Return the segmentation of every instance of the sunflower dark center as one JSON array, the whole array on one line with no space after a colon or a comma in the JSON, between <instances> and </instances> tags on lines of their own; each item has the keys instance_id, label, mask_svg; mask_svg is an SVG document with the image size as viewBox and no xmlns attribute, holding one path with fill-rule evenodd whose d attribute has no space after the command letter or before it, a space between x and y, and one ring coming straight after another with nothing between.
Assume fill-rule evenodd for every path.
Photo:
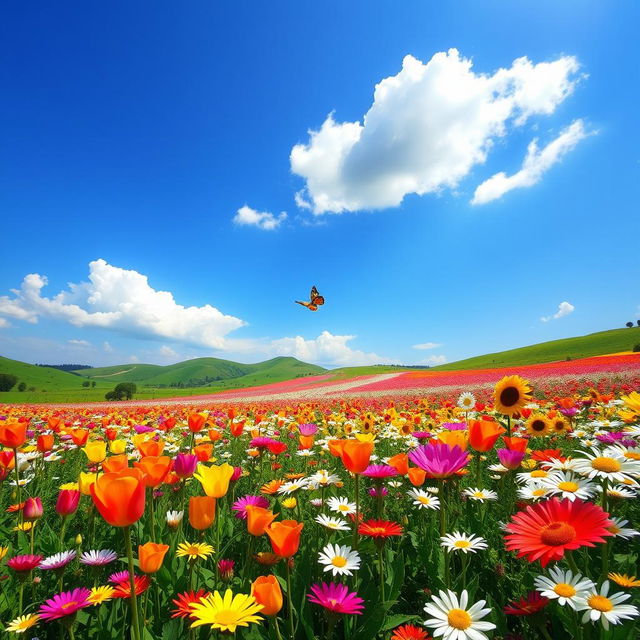
<instances>
[{"instance_id":1,"label":"sunflower dark center","mask_svg":"<svg viewBox=\"0 0 640 640\"><path fill-rule=\"evenodd\" d=\"M519 401L520 397L520 392L516 387L510 386L503 389L500 395L500 400L501 404L507 407L510 407L514 405Z\"/></svg>"},{"instance_id":2,"label":"sunflower dark center","mask_svg":"<svg viewBox=\"0 0 640 640\"><path fill-rule=\"evenodd\" d=\"M544 421L542 420L536 420L532 422L531 427L534 431L544 431L546 426Z\"/></svg>"}]
</instances>

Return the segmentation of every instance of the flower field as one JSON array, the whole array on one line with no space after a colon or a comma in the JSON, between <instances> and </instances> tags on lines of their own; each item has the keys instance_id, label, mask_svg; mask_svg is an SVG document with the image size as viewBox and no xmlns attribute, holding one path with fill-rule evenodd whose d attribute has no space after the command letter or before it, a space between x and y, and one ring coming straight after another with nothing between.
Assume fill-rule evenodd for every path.
<instances>
[{"instance_id":1,"label":"flower field","mask_svg":"<svg viewBox=\"0 0 640 640\"><path fill-rule=\"evenodd\" d=\"M165 640L233 637L250 639L449 640L595 638L630 639L639 637L638 542L640 461L640 358L636 356L609 356L521 368L517 371L415 371L336 382L325 376L274 385L271 395L262 388L173 403L72 406L0 405L0 472L2 503L0 522L0 620L6 637Z\"/></svg>"}]
</instances>

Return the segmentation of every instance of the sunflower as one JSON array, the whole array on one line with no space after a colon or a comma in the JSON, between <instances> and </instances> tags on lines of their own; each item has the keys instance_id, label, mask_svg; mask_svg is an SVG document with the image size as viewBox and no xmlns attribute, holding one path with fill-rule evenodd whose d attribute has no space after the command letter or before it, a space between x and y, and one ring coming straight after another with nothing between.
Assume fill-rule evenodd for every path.
<instances>
[{"instance_id":1,"label":"sunflower","mask_svg":"<svg viewBox=\"0 0 640 640\"><path fill-rule=\"evenodd\" d=\"M202 598L199 602L191 604L193 622L191 628L208 624L213 629L235 633L237 626L246 627L251 623L259 622L263 617L256 615L264 607L258 604L253 596L244 594L233 594L231 590L227 589L223 598L218 591L208 596Z\"/></svg>"},{"instance_id":2,"label":"sunflower","mask_svg":"<svg viewBox=\"0 0 640 640\"><path fill-rule=\"evenodd\" d=\"M494 406L496 411L508 416L513 416L517 413L527 404L531 401L531 388L526 380L517 375L503 377L496 385L494 391Z\"/></svg>"},{"instance_id":3,"label":"sunflower","mask_svg":"<svg viewBox=\"0 0 640 640\"><path fill-rule=\"evenodd\" d=\"M177 557L187 557L191 560L201 559L205 559L213 553L214 549L211 545L204 543L189 543L185 542L178 545L176 553Z\"/></svg>"},{"instance_id":4,"label":"sunflower","mask_svg":"<svg viewBox=\"0 0 640 640\"><path fill-rule=\"evenodd\" d=\"M552 433L559 434L566 432L569 426L565 418L560 416L557 416L549 422L551 423L550 429Z\"/></svg>"},{"instance_id":5,"label":"sunflower","mask_svg":"<svg viewBox=\"0 0 640 640\"><path fill-rule=\"evenodd\" d=\"M532 414L526 422L525 427L529 435L534 436L545 436L549 434L552 428L552 423L545 415L537 413L539 414Z\"/></svg>"}]
</instances>

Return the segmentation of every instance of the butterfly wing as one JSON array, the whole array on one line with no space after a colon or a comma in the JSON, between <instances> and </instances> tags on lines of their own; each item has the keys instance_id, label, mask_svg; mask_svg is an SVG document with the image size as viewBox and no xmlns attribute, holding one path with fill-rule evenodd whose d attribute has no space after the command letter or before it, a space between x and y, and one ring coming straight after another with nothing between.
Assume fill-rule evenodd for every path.
<instances>
[{"instance_id":1,"label":"butterfly wing","mask_svg":"<svg viewBox=\"0 0 640 640\"><path fill-rule=\"evenodd\" d=\"M311 290L310 296L310 300L313 306L318 306L323 305L325 301L323 296L320 295L316 287L314 285Z\"/></svg>"}]
</instances>

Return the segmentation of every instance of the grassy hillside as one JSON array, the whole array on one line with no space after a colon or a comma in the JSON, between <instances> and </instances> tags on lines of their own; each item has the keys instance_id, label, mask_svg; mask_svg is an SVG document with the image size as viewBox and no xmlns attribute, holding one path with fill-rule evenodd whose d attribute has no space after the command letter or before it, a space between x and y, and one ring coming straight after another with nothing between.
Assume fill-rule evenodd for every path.
<instances>
[{"instance_id":1,"label":"grassy hillside","mask_svg":"<svg viewBox=\"0 0 640 640\"><path fill-rule=\"evenodd\" d=\"M388 373L396 373L408 370L414 370L424 367L407 367L395 365L367 365L363 366L345 367L332 370L331 372L334 378L338 380L343 379L349 379L360 376L369 375L374 375Z\"/></svg>"},{"instance_id":2,"label":"grassy hillside","mask_svg":"<svg viewBox=\"0 0 640 640\"><path fill-rule=\"evenodd\" d=\"M0 357L0 373L5 373L15 375L18 379L15 389L20 382L25 382L27 388L33 387L39 392L45 391L46 392L70 389L82 390L82 383L86 380L78 375L47 367L42 367L2 357ZM111 386L104 383L100 383L100 388ZM4 395L0 393L0 399Z\"/></svg>"},{"instance_id":3,"label":"grassy hillside","mask_svg":"<svg viewBox=\"0 0 640 640\"><path fill-rule=\"evenodd\" d=\"M434 367L435 370L456 370L490 368L525 365L565 360L568 358L575 359L621 352L632 350L634 345L640 343L640 327L633 327L599 332L582 336L551 341L520 348L474 357L463 360Z\"/></svg>"}]
</instances>

